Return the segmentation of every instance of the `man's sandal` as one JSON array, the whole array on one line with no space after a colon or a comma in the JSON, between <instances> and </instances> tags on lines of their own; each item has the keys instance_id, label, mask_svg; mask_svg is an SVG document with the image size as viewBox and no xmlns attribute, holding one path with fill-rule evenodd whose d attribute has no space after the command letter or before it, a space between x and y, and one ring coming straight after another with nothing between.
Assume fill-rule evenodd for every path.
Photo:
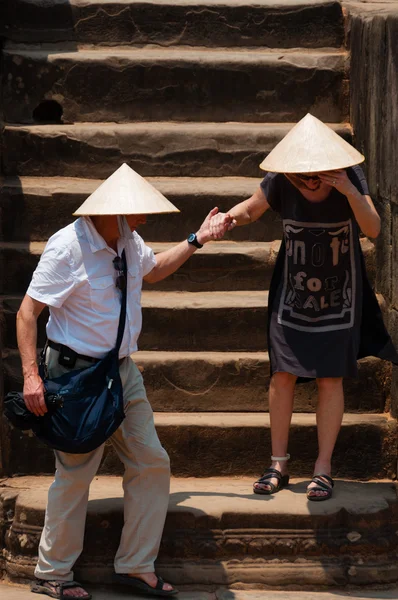
<instances>
[{"instance_id":1,"label":"man's sandal","mask_svg":"<svg viewBox=\"0 0 398 600\"><path fill-rule=\"evenodd\" d=\"M36 579L36 582L31 585L31 592L35 593L44 594L60 600L68 600L74 596L64 594L64 590L80 588L84 589L82 585L75 581L59 581ZM78 596L79 600L91 600L92 596L87 592L82 596Z\"/></svg>"},{"instance_id":2,"label":"man's sandal","mask_svg":"<svg viewBox=\"0 0 398 600\"><path fill-rule=\"evenodd\" d=\"M257 494L268 495L274 494L276 493L285 487L287 487L289 483L289 475L282 475L280 471L274 468L270 467L265 472L258 480L254 482L253 488L253 492ZM271 460L281 462L289 460L290 456L288 453L285 457L279 457L271 456ZM266 485L268 489L255 488L256 484ZM270 481L272 479L277 479L278 483L276 485Z\"/></svg>"},{"instance_id":3,"label":"man's sandal","mask_svg":"<svg viewBox=\"0 0 398 600\"><path fill-rule=\"evenodd\" d=\"M178 590L174 588L171 590L163 590L164 580L159 576L157 576L157 582L156 587L153 587L141 579L136 577L132 577L126 574L113 573L113 580L118 583L129 587L131 591L141 595L168 597L166 596L174 596L178 594Z\"/></svg>"},{"instance_id":4,"label":"man's sandal","mask_svg":"<svg viewBox=\"0 0 398 600\"><path fill-rule=\"evenodd\" d=\"M328 475L324 474L313 475L311 482L316 484L316 487L307 488L307 499L311 501L322 501L330 499L332 496L333 491L334 483L333 479ZM318 496L312 492L323 492L323 494Z\"/></svg>"}]
</instances>

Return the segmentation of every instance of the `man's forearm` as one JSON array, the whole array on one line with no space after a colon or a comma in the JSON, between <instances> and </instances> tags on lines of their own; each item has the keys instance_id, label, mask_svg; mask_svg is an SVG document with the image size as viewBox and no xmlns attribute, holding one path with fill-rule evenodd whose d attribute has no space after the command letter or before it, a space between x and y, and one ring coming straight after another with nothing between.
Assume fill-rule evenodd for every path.
<instances>
[{"instance_id":1,"label":"man's forearm","mask_svg":"<svg viewBox=\"0 0 398 600\"><path fill-rule=\"evenodd\" d=\"M172 248L156 255L157 264L148 276L144 279L150 283L155 283L164 279L173 273L192 256L196 249L197 248L185 240Z\"/></svg>"},{"instance_id":2,"label":"man's forearm","mask_svg":"<svg viewBox=\"0 0 398 600\"><path fill-rule=\"evenodd\" d=\"M22 369L24 378L32 374L38 374L37 355L37 317L32 313L27 313L20 310L17 315L17 341L22 363Z\"/></svg>"},{"instance_id":3,"label":"man's forearm","mask_svg":"<svg viewBox=\"0 0 398 600\"><path fill-rule=\"evenodd\" d=\"M23 390L25 403L28 409L37 416L43 416L47 411L44 395L44 385L38 372L36 344L37 346L37 319L45 305L25 295L22 303L17 315L17 339L22 363L22 367L24 379L24 386Z\"/></svg>"}]
</instances>

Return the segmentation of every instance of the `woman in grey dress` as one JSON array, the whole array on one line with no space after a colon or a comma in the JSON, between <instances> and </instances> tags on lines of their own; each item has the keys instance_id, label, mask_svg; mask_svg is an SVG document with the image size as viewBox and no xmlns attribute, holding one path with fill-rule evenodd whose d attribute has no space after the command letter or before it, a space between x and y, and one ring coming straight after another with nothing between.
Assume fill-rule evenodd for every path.
<instances>
[{"instance_id":1,"label":"woman in grey dress","mask_svg":"<svg viewBox=\"0 0 398 600\"><path fill-rule=\"evenodd\" d=\"M278 145L261 165L268 172L260 186L250 198L235 206L227 213L215 214L211 224L214 236L222 237L225 227L241 226L257 220L270 208L281 215L283 223L283 238L269 293L268 342L271 370L269 401L272 447L271 465L254 484L254 492L260 494L275 493L288 484L288 440L296 381L316 380L318 389L317 422L319 452L315 464L313 478L307 489L307 499L315 501L326 500L332 496L331 460L344 412L343 377L357 375L357 358L373 354L394 362L398 361L397 355L380 317L377 302L367 280L359 239L360 230L365 236L376 238L380 231L380 219L371 199L362 169L356 165L364 159L359 153L325 125L310 115L306 115ZM363 310L376 316L369 320L377 325L371 336L364 334ZM364 347L364 340L371 338L373 347Z\"/></svg>"}]
</instances>

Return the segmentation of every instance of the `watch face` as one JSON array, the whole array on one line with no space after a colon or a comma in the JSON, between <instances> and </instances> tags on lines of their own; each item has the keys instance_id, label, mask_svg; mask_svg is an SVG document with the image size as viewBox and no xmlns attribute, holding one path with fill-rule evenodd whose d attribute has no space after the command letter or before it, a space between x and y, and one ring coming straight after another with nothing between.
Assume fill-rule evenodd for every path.
<instances>
[{"instance_id":1,"label":"watch face","mask_svg":"<svg viewBox=\"0 0 398 600\"><path fill-rule=\"evenodd\" d=\"M194 233L191 233L188 237L188 242L192 243L193 242L194 242L196 237Z\"/></svg>"}]
</instances>

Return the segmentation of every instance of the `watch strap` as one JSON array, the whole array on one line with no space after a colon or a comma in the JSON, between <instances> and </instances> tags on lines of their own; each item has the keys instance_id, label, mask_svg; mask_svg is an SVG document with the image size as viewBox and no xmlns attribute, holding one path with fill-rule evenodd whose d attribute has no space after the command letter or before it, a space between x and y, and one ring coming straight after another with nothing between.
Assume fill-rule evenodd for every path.
<instances>
[{"instance_id":1,"label":"watch strap","mask_svg":"<svg viewBox=\"0 0 398 600\"><path fill-rule=\"evenodd\" d=\"M192 244L193 245L197 248L201 248L204 246L198 242L196 233L191 233L188 237L187 239L188 243Z\"/></svg>"}]
</instances>

